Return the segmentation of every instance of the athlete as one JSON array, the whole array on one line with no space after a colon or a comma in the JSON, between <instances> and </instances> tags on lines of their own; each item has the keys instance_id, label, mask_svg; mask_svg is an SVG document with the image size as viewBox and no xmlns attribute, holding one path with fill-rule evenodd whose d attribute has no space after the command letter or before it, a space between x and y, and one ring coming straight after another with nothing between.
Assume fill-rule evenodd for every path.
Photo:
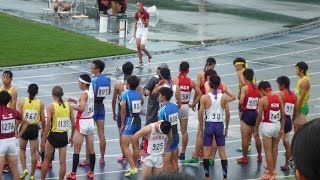
<instances>
[{"instance_id":1,"label":"athlete","mask_svg":"<svg viewBox=\"0 0 320 180\"><path fill-rule=\"evenodd\" d=\"M281 170L285 171L290 170L289 165L289 161L291 157L290 138L290 133L292 129L292 120L295 119L296 115L297 101L296 95L290 89L290 80L288 77L284 76L279 76L281 77L278 77L276 81L277 81L279 89L280 90L279 95L282 99L284 104L285 118L284 133L283 144L285 148L285 154L286 158L284 166L280 166Z\"/></svg>"},{"instance_id":2,"label":"athlete","mask_svg":"<svg viewBox=\"0 0 320 180\"><path fill-rule=\"evenodd\" d=\"M90 169L86 176L90 179L94 179L94 167L96 158L94 148L94 131L95 129L93 117L94 111L94 94L93 89L91 84L91 77L87 74L82 74L79 78L79 87L82 92L78 101L69 97L68 101L77 104L70 107L77 112L76 120L75 125L75 130L73 138L74 152L73 157L72 172L69 174L67 174L67 179L76 180L76 175L77 169L79 162L79 155L84 138L86 139L86 143L89 151L90 163Z\"/></svg>"},{"instance_id":3,"label":"athlete","mask_svg":"<svg viewBox=\"0 0 320 180\"><path fill-rule=\"evenodd\" d=\"M211 69L214 70L216 64L216 60L212 57L208 57L210 58L207 58L206 63L204 67L203 71L197 73L197 83L202 93L202 95L206 94L205 89L205 85L204 87L206 80L207 82L207 78L205 77L205 73L206 71Z\"/></svg>"},{"instance_id":4,"label":"athlete","mask_svg":"<svg viewBox=\"0 0 320 180\"><path fill-rule=\"evenodd\" d=\"M203 163L205 175L205 179L210 180L209 171L209 159L212 153L212 146L214 140L218 147L219 154L221 159L221 164L223 172L223 178L227 180L227 169L228 165L227 158L225 151L225 137L227 137L230 118L229 103L229 97L226 95L218 92L218 87L221 81L219 76L212 76L210 79L210 86L212 91L207 94L202 96L200 102L200 108L198 114L198 119L200 128L199 129L203 137L203 144L204 154ZM205 122L205 126L203 129L204 113L206 114ZM225 122L225 128L224 125L224 120Z\"/></svg>"},{"instance_id":5,"label":"athlete","mask_svg":"<svg viewBox=\"0 0 320 180\"><path fill-rule=\"evenodd\" d=\"M136 76L132 75L127 78L126 88L127 90L122 93L121 100L121 124L120 129L122 141L121 146L122 151L124 154L130 166L130 168L126 174L125 173L126 178L138 173L138 168L137 170L136 164L138 161L138 155L134 153L133 155L130 151L129 146L132 141L132 136L141 129L141 121L140 114L142 103L142 98L141 92L138 91L137 88L139 84L139 80Z\"/></svg>"},{"instance_id":6,"label":"athlete","mask_svg":"<svg viewBox=\"0 0 320 180\"><path fill-rule=\"evenodd\" d=\"M159 91L159 99L160 101L163 105L159 111L159 115L158 119L161 121L169 121L171 124L172 133L169 135L173 137L172 138L171 143L167 152L165 156L164 155L163 170L168 172L177 172L179 168L178 161L178 147L179 143L178 124L178 119L179 121L178 115L179 109L176 104L169 102L173 95L173 91L170 88L166 87L162 87Z\"/></svg>"},{"instance_id":7,"label":"athlete","mask_svg":"<svg viewBox=\"0 0 320 180\"><path fill-rule=\"evenodd\" d=\"M278 153L278 149L279 139L283 138L284 128L285 116L282 98L277 94L273 93L271 87L270 83L267 81L260 81L258 87L261 98L258 104L258 116L256 122L254 133L254 136L258 136L259 132L259 127L262 120L261 130L262 128L262 139L267 165L265 173L261 178L266 180L275 179L276 171L275 166L276 168L276 164Z\"/></svg>"},{"instance_id":8,"label":"athlete","mask_svg":"<svg viewBox=\"0 0 320 180\"><path fill-rule=\"evenodd\" d=\"M73 114L72 110L69 104L63 101L62 97L64 93L63 94L63 90L60 86L56 86L52 89L53 103L48 106L46 112L47 110L47 120L45 128L43 133L42 140L42 144L45 144L45 157L42 165L41 172L41 179L45 180L48 169L48 165L52 155L54 149L59 148L59 162L60 160L59 168L60 166L59 175L59 180L63 180L65 176L66 170L66 157L67 145L69 141L72 147L72 141L74 133L75 126ZM69 125L71 121L71 135L68 141L68 135Z\"/></svg>"},{"instance_id":9,"label":"athlete","mask_svg":"<svg viewBox=\"0 0 320 180\"><path fill-rule=\"evenodd\" d=\"M259 95L259 91L257 86L253 81L254 75L254 71L251 69L246 69L243 71L243 75L245 80L245 85L241 87L240 94L239 105L239 109L241 120L241 124L242 146L242 151L243 155L241 158L237 159L237 162L241 164L247 164L248 162L247 153L248 155L248 148L249 144L248 143L251 138L251 133L254 129L255 126L258 113L257 111L258 107ZM257 133L254 137L258 154L257 159L258 162L262 162L261 149L261 140L258 134Z\"/></svg>"},{"instance_id":10,"label":"athlete","mask_svg":"<svg viewBox=\"0 0 320 180\"><path fill-rule=\"evenodd\" d=\"M184 61L180 63L179 73L178 77L174 78L173 81L180 88L181 102L181 106L178 113L180 124L180 128L182 136L182 148L179 157L180 160L185 160L185 153L188 142L188 135L187 131L189 114L189 108L195 108L195 107L199 101L202 94L200 89L198 85L191 79L186 75L189 73L189 63L185 61ZM194 101L190 104L189 104L192 88L195 92L195 96Z\"/></svg>"},{"instance_id":11,"label":"athlete","mask_svg":"<svg viewBox=\"0 0 320 180\"><path fill-rule=\"evenodd\" d=\"M19 112L12 108L7 107L9 102L11 101L11 97L9 93L6 91L1 91L0 94L0 121L1 125L0 136L0 168L3 169L5 161L6 158L11 168L11 170L13 175L13 179L16 180L20 179L19 175L18 164L18 159L17 155L16 138L20 138L27 128L28 126L28 122L23 118ZM16 136L15 130L16 122L21 125L21 127L20 131ZM2 171L0 171L0 179L2 179Z\"/></svg>"},{"instance_id":12,"label":"athlete","mask_svg":"<svg viewBox=\"0 0 320 180\"><path fill-rule=\"evenodd\" d=\"M135 18L134 35L135 39L136 37L136 42L138 54L139 62L136 66L138 68L139 68L143 67L142 54L143 51L148 57L148 62L150 65L152 57L149 52L145 47L145 45L147 41L148 32L149 18L149 13L144 9L144 5L142 1L138 0L136 5L137 11L135 14Z\"/></svg>"},{"instance_id":13,"label":"athlete","mask_svg":"<svg viewBox=\"0 0 320 180\"><path fill-rule=\"evenodd\" d=\"M166 121L161 121L152 123L144 127L133 135L132 139L133 143L133 152L136 157L139 153L139 139L144 136L144 147L142 163L142 180L147 180L152 176L158 174L162 171L163 161L163 157L165 157L170 144L171 138L171 126L170 122Z\"/></svg>"},{"instance_id":14,"label":"athlete","mask_svg":"<svg viewBox=\"0 0 320 180\"><path fill-rule=\"evenodd\" d=\"M41 131L41 136L43 135L43 131L45 127L45 120L44 105L41 100L36 98L36 96L38 93L38 86L35 84L30 84L27 91L30 96L18 102L18 110L22 115L28 122L28 126L25 132L24 132L19 140L20 150L19 154L22 168L25 171L20 175L20 179L25 179L29 172L28 172L26 164L26 147L29 141L30 145L31 163L31 171L29 179L33 180L35 179L34 175L36 167L37 161L37 150L39 146L38 143L39 125L40 121L42 126Z\"/></svg>"},{"instance_id":15,"label":"athlete","mask_svg":"<svg viewBox=\"0 0 320 180\"><path fill-rule=\"evenodd\" d=\"M309 112L309 107L308 102L309 100L311 87L310 78L308 74L308 65L304 62L300 62L296 64L295 72L296 74L299 78L296 88L297 102L298 100L296 111L296 119L294 119L294 131L296 132L301 126L307 122L307 115Z\"/></svg>"}]
</instances>

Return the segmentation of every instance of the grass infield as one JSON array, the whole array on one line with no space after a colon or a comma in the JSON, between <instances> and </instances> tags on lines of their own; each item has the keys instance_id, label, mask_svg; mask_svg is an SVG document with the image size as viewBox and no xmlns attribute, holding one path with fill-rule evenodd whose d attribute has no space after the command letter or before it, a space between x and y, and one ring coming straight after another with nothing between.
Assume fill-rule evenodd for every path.
<instances>
[{"instance_id":1,"label":"grass infield","mask_svg":"<svg viewBox=\"0 0 320 180\"><path fill-rule=\"evenodd\" d=\"M0 67L4 67L21 65L56 62L80 59L118 55L133 53L135 51L112 44L100 41L88 36L75 33L52 26L12 16L0 12L0 22L1 26L0 31Z\"/></svg>"}]
</instances>

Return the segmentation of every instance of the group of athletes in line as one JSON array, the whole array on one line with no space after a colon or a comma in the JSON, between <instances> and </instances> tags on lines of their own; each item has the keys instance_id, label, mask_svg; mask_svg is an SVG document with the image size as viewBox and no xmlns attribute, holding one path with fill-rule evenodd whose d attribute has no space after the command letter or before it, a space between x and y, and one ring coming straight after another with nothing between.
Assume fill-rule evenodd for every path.
<instances>
[{"instance_id":1,"label":"group of athletes in line","mask_svg":"<svg viewBox=\"0 0 320 180\"><path fill-rule=\"evenodd\" d=\"M178 159L186 164L199 163L198 157L203 156L203 165L206 179L210 179L209 167L213 164L217 149L220 156L223 174L223 178L227 179L228 160L225 150L225 138L227 137L230 118L229 102L234 101L236 96L227 85L223 83L215 70L216 60L210 56L206 61L204 71L198 73L196 82L189 77L189 63L185 61L180 63L178 76L173 78L167 64L159 64L156 75L151 78L145 86L141 88L139 77L132 75L134 66L131 62L127 62L122 65L123 79L115 83L113 88L112 107L113 118L117 123L119 131L119 143L123 156L117 160L121 163L129 163L129 168L124 176L129 177L138 173L137 165L141 156L143 180L161 172L175 172L179 170ZM77 166L89 166L88 178L93 179L95 162L94 138L95 128L97 129L101 157L99 161L100 167L105 165L106 140L104 131L105 113L103 101L111 92L111 79L102 73L105 67L104 61L94 59L91 63L91 73L95 76L92 78L87 74L80 75L78 80L81 93L78 99L68 98L63 101L63 89L59 86L55 86L52 90L53 102L45 108L43 102L37 98L38 88L37 84L30 84L27 91L29 96L18 101L17 91L11 84L13 77L12 71L4 71L2 77L3 85L0 90L0 120L1 124L0 137L0 168L11 169L14 179L25 179L29 173L26 166L26 145L30 141L31 163L31 170L29 179L35 179L34 175L36 167L41 168L41 179L45 180L48 169L52 164L54 150L59 148L59 179L76 179ZM235 67L239 81L238 104L241 123L242 148L243 156L236 161L241 164L248 164L248 147L253 136L258 153L257 161L262 162L261 148L263 143L266 160L265 173L261 179L274 179L276 174L276 166L279 141L282 137L286 152L286 162L280 169L289 171L290 147L290 133L293 125L296 132L306 121L308 112L308 101L310 94L310 80L308 74L308 65L304 62L296 63L295 72L299 79L296 88L296 92L290 91L290 79L285 76L278 77L277 81L280 92L273 92L269 81L260 81L257 85L254 71L246 67L246 61L242 58L236 58L233 63ZM185 161L185 155L188 142L188 121L190 109L198 112L198 132L194 151L191 159ZM74 151L71 172L66 175L66 152L69 142ZM144 96L149 96L148 100L145 126L141 127L140 113L144 102ZM19 155L23 171L19 176L16 144L16 138L19 138L20 151ZM86 156L84 161L80 162L79 154L84 140L86 140ZM182 138L182 147L179 155L179 124ZM262 143L259 135L259 127L261 123ZM41 129L40 136L40 150L38 142L39 129ZM192 90L194 90L193 100L191 103ZM68 132L71 128L71 133L68 138ZM40 163L37 155L41 156ZM132 144L132 151L128 148ZM77 112L75 117L73 111Z\"/></svg>"}]
</instances>

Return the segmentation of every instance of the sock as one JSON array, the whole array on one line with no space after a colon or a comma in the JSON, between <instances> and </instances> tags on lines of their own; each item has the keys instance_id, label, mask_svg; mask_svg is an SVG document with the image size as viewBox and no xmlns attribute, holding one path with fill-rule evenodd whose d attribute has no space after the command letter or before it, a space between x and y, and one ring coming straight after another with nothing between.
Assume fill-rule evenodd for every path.
<instances>
[{"instance_id":1,"label":"sock","mask_svg":"<svg viewBox=\"0 0 320 180\"><path fill-rule=\"evenodd\" d=\"M77 168L79 163L79 154L73 154L73 161L72 172L76 173L77 172Z\"/></svg>"},{"instance_id":2,"label":"sock","mask_svg":"<svg viewBox=\"0 0 320 180\"><path fill-rule=\"evenodd\" d=\"M90 171L94 172L94 169L96 158L95 154L90 154Z\"/></svg>"},{"instance_id":3,"label":"sock","mask_svg":"<svg viewBox=\"0 0 320 180\"><path fill-rule=\"evenodd\" d=\"M228 161L226 160L221 160L221 162L223 173L223 177L226 178L227 178L227 173L228 165Z\"/></svg>"},{"instance_id":4,"label":"sock","mask_svg":"<svg viewBox=\"0 0 320 180\"><path fill-rule=\"evenodd\" d=\"M41 160L43 163L44 160L44 151L40 153Z\"/></svg>"},{"instance_id":5,"label":"sock","mask_svg":"<svg viewBox=\"0 0 320 180\"><path fill-rule=\"evenodd\" d=\"M203 163L205 175L205 177L209 177L209 159L203 159Z\"/></svg>"}]
</instances>

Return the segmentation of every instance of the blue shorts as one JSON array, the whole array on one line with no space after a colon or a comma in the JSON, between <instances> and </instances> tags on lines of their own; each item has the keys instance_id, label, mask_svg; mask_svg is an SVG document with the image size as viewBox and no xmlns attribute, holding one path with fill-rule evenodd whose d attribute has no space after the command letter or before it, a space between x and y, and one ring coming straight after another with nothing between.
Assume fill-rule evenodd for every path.
<instances>
[{"instance_id":1,"label":"blue shorts","mask_svg":"<svg viewBox=\"0 0 320 180\"><path fill-rule=\"evenodd\" d=\"M242 112L241 119L243 122L249 126L253 127L254 125L255 127L256 121L258 114L257 110L243 110Z\"/></svg>"},{"instance_id":2,"label":"blue shorts","mask_svg":"<svg viewBox=\"0 0 320 180\"><path fill-rule=\"evenodd\" d=\"M139 116L135 117L126 117L126 121L123 133L124 135L131 136L133 135L141 129L141 120Z\"/></svg>"},{"instance_id":3,"label":"blue shorts","mask_svg":"<svg viewBox=\"0 0 320 180\"><path fill-rule=\"evenodd\" d=\"M285 116L285 120L284 133L289 133L292 129L292 125L291 116L287 115Z\"/></svg>"},{"instance_id":4,"label":"blue shorts","mask_svg":"<svg viewBox=\"0 0 320 180\"><path fill-rule=\"evenodd\" d=\"M205 122L205 128L203 136L203 146L212 146L213 137L214 138L215 138L217 146L225 146L224 126L223 122Z\"/></svg>"},{"instance_id":5,"label":"blue shorts","mask_svg":"<svg viewBox=\"0 0 320 180\"><path fill-rule=\"evenodd\" d=\"M105 111L104 104L102 103L95 103L94 106L94 113L93 118L95 121L100 120L105 120Z\"/></svg>"},{"instance_id":6,"label":"blue shorts","mask_svg":"<svg viewBox=\"0 0 320 180\"><path fill-rule=\"evenodd\" d=\"M169 147L168 152L171 152L177 149L179 144L179 134L173 134L171 143Z\"/></svg>"}]
</instances>

